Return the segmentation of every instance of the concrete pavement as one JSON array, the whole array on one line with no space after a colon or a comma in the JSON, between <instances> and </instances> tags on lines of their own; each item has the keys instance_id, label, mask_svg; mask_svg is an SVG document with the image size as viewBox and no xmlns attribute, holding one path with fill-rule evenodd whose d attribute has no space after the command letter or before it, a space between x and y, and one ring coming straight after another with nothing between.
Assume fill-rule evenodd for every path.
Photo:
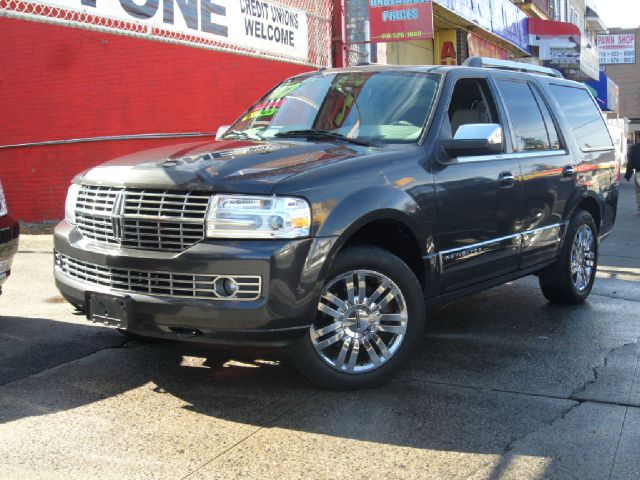
<instances>
[{"instance_id":1,"label":"concrete pavement","mask_svg":"<svg viewBox=\"0 0 640 480\"><path fill-rule=\"evenodd\" d=\"M422 348L405 371L387 386L369 391L345 393L317 391L277 352L198 349L182 345L129 342L116 332L89 324L60 299L52 281L52 248L50 236L25 237L0 306L0 478L287 478L347 478L600 479L640 480L640 282L640 217L634 216L633 187L623 181L619 216L614 234L601 246L601 273L588 303L572 308L551 306L541 296L534 276L457 301L433 316Z\"/></svg>"}]
</instances>

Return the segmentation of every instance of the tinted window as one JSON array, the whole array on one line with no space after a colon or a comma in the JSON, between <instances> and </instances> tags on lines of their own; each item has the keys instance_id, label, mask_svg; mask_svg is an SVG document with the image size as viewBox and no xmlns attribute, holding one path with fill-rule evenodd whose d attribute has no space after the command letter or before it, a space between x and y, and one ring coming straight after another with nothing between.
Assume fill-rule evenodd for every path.
<instances>
[{"instance_id":1,"label":"tinted window","mask_svg":"<svg viewBox=\"0 0 640 480\"><path fill-rule=\"evenodd\" d=\"M526 151L547 150L551 149L549 137L543 117L537 102L529 85L523 82L500 80L498 83L511 120L513 130L516 137L516 145L515 147L517 151Z\"/></svg>"},{"instance_id":2,"label":"tinted window","mask_svg":"<svg viewBox=\"0 0 640 480\"><path fill-rule=\"evenodd\" d=\"M579 146L583 149L609 147L613 145L605 123L600 111L594 102L591 96L586 90L578 88L555 85L551 85L551 90L561 107L571 127Z\"/></svg>"},{"instance_id":3,"label":"tinted window","mask_svg":"<svg viewBox=\"0 0 640 480\"><path fill-rule=\"evenodd\" d=\"M546 103L543 99L540 94L535 87L531 87L534 94L544 119L548 134L550 143L550 149L555 150L560 149L560 143L558 131L552 117L548 107Z\"/></svg>"}]
</instances>

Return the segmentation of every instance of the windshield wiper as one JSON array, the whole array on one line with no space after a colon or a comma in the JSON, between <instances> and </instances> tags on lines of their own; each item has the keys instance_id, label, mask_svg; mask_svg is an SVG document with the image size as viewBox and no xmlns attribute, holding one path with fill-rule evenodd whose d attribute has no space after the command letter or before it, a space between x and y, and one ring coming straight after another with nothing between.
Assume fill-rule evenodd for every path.
<instances>
[{"instance_id":1,"label":"windshield wiper","mask_svg":"<svg viewBox=\"0 0 640 480\"><path fill-rule=\"evenodd\" d=\"M328 138L332 138L355 144L365 146L372 146L372 143L364 140L351 138L337 132L327 131L316 129L307 129L303 130L292 130L283 132L279 132L274 135L277 137L305 137Z\"/></svg>"},{"instance_id":2,"label":"windshield wiper","mask_svg":"<svg viewBox=\"0 0 640 480\"><path fill-rule=\"evenodd\" d=\"M260 136L256 134L251 134L245 131L233 130L228 130L221 138L225 138L228 136L234 136L239 137L243 139L258 140L263 140L263 137Z\"/></svg>"}]
</instances>

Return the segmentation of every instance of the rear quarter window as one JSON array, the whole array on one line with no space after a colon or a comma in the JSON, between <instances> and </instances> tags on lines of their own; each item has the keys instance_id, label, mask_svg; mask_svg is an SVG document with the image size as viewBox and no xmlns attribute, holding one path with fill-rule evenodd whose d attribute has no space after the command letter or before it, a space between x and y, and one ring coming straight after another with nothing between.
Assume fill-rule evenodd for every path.
<instances>
[{"instance_id":1,"label":"rear quarter window","mask_svg":"<svg viewBox=\"0 0 640 480\"><path fill-rule=\"evenodd\" d=\"M579 146L583 150L606 148L613 146L607 127L600 111L587 90L568 86L554 85L550 86L551 91L564 113L567 119Z\"/></svg>"}]
</instances>

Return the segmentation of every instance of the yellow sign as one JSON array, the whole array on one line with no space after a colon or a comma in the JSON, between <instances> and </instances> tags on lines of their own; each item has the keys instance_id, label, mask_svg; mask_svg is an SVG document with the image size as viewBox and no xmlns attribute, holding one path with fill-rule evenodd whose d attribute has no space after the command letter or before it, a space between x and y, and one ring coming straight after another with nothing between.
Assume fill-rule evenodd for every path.
<instances>
[{"instance_id":1,"label":"yellow sign","mask_svg":"<svg viewBox=\"0 0 640 480\"><path fill-rule=\"evenodd\" d=\"M435 52L435 56L436 64L443 65L457 65L457 30L440 30L436 33Z\"/></svg>"}]
</instances>

